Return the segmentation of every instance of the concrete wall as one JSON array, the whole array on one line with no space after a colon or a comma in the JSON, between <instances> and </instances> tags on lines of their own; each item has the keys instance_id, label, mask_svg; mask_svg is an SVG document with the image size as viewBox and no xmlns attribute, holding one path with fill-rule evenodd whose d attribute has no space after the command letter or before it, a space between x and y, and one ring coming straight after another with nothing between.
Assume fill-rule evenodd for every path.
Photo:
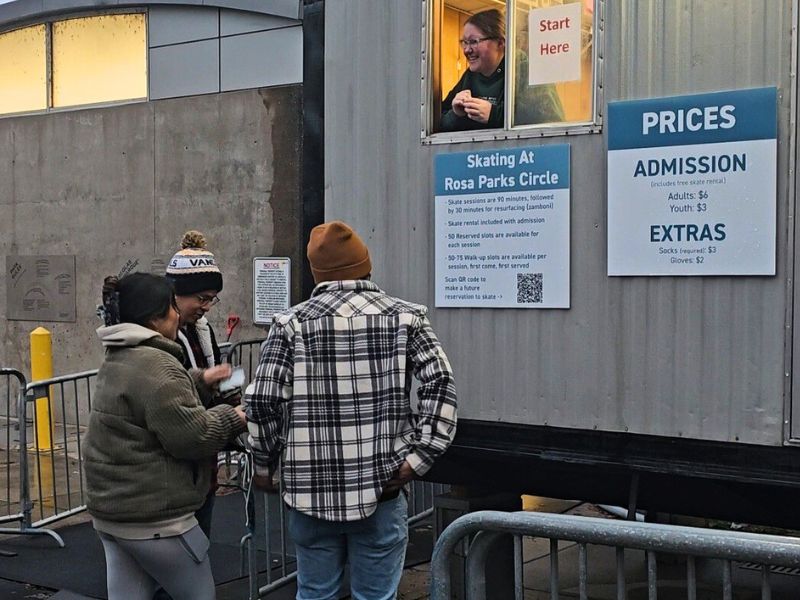
<instances>
[{"instance_id":1,"label":"concrete wall","mask_svg":"<svg viewBox=\"0 0 800 600\"><path fill-rule=\"evenodd\" d=\"M243 321L231 341L263 335L252 323L252 257L257 256L290 256L293 260L293 300L299 299L300 203L301 86L287 86L0 120L0 255L76 255L77 322L73 323L43 323L6 320L6 271L0 296L0 365L29 371L29 331L42 324L53 332L55 374L99 367L103 351L93 331L100 324L95 312L103 276L116 273L130 259L141 259L145 271L153 257L166 261L175 252L183 232L193 227L204 232L223 272L225 284L220 301L208 317L223 340L226 315L237 312Z\"/></svg>"}]
</instances>

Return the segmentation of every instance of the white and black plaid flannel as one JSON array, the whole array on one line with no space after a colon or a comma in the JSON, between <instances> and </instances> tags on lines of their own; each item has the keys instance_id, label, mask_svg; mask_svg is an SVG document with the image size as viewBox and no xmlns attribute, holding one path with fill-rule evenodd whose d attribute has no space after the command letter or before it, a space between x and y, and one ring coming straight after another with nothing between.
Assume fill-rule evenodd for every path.
<instances>
[{"instance_id":1,"label":"white and black plaid flannel","mask_svg":"<svg viewBox=\"0 0 800 600\"><path fill-rule=\"evenodd\" d=\"M317 286L309 300L275 316L253 380L244 397L257 473L264 474L280 460L285 502L299 511L323 520L348 521L363 519L373 513L384 486L406 459L418 475L424 474L451 443L456 430L456 393L451 366L428 320L427 308L388 296L369 280L323 282ZM417 412L412 412L409 396L413 374L420 381ZM288 427L283 422L284 409L288 406Z\"/></svg>"}]
</instances>

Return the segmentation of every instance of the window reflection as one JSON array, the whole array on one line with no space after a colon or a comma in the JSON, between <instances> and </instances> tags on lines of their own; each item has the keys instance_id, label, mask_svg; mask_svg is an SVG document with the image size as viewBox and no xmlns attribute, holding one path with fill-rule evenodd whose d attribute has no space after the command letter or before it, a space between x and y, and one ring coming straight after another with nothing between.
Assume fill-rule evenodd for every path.
<instances>
[{"instance_id":1,"label":"window reflection","mask_svg":"<svg viewBox=\"0 0 800 600\"><path fill-rule=\"evenodd\" d=\"M511 126L551 126L560 128L569 125L591 123L594 118L594 0L433 0L432 46L428 56L433 63L431 84L433 93L432 118L433 132L505 128L506 111L511 110ZM492 106L488 121L483 114L469 115L464 110L463 98L456 95L469 87L471 96L488 101ZM474 19L488 12L497 12L503 19L502 35L496 33L494 27L475 27ZM500 59L492 73L480 72L475 63L492 57ZM506 73L513 75L513 85L507 86ZM504 31L509 20L514 28L513 33ZM505 88L510 87L510 98L505 97ZM454 103L458 114L453 113Z\"/></svg>"},{"instance_id":2,"label":"window reflection","mask_svg":"<svg viewBox=\"0 0 800 600\"><path fill-rule=\"evenodd\" d=\"M52 25L53 69L53 107L60 107L143 98L147 97L147 66L146 27L144 14L123 14L74 19L56 22Z\"/></svg>"},{"instance_id":3,"label":"window reflection","mask_svg":"<svg viewBox=\"0 0 800 600\"><path fill-rule=\"evenodd\" d=\"M42 110L47 109L47 69L46 46L46 25L37 25L0 34L0 114Z\"/></svg>"},{"instance_id":4,"label":"window reflection","mask_svg":"<svg viewBox=\"0 0 800 600\"><path fill-rule=\"evenodd\" d=\"M516 68L513 125L526 125L556 122L563 123L588 122L592 120L593 76L593 0L519 0L516 4L515 63ZM559 110L557 114L552 110L553 102L557 102Z\"/></svg>"}]
</instances>

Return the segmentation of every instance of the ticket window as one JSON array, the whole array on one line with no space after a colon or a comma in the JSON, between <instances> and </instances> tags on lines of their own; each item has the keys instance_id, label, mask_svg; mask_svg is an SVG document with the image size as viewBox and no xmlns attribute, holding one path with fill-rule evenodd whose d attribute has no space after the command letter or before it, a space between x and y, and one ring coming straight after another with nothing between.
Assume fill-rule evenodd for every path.
<instances>
[{"instance_id":1,"label":"ticket window","mask_svg":"<svg viewBox=\"0 0 800 600\"><path fill-rule=\"evenodd\" d=\"M561 130L578 125L593 125L596 121L595 64L598 59L596 49L597 26L595 15L601 0L447 0L431 0L430 65L429 75L431 83L429 133L443 132L442 103L469 68L464 49L464 26L472 15L489 10L500 10L505 20L505 66L507 82L501 99L504 119L501 125L494 123L500 131L532 129L541 134L543 129ZM487 130L487 125L475 124L470 130Z\"/></svg>"}]
</instances>

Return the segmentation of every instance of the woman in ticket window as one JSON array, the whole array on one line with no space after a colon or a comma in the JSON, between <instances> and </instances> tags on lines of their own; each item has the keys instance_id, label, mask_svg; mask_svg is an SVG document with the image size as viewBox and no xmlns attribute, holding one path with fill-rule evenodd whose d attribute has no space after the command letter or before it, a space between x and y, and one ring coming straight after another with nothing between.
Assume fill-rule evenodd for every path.
<instances>
[{"instance_id":1,"label":"woman in ticket window","mask_svg":"<svg viewBox=\"0 0 800 600\"><path fill-rule=\"evenodd\" d=\"M443 101L440 131L458 131L480 129L502 128L504 124L505 93L505 19L499 10L491 9L471 15L465 23L460 44L467 62L467 70ZM527 124L563 121L563 111L554 86L524 86L532 91L518 103L515 118ZM517 73L527 73L527 62L523 57L523 63L517 65ZM525 81L519 80L518 84L525 85Z\"/></svg>"}]
</instances>

